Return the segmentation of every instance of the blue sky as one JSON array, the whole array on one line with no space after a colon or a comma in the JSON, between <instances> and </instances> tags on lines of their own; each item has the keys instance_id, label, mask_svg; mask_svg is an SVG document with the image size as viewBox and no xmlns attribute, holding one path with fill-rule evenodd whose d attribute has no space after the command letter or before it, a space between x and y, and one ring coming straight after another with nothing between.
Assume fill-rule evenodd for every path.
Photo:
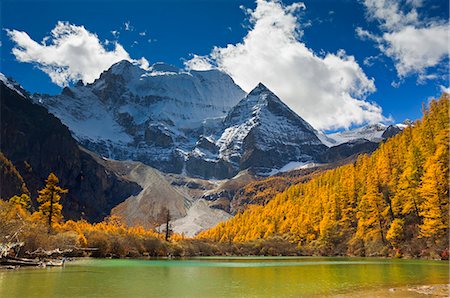
<instances>
[{"instance_id":1,"label":"blue sky","mask_svg":"<svg viewBox=\"0 0 450 298\"><path fill-rule=\"evenodd\" d=\"M250 20L253 15L244 9L255 11L257 4L253 1L57 1L3 1L1 3L1 28L27 33L31 39L41 42L60 21L79 26L84 26L86 30L97 35L105 50L114 50L114 44L105 41L118 42L133 59L146 58L151 64L160 60L183 68L185 61L191 59L193 54L207 57L214 47L224 48L229 44L236 45L242 42L256 24ZM439 58L437 63L432 62L416 68L410 61L417 56L412 51L409 57L401 57L401 51L394 52L400 45L382 39L384 33L407 33L407 27L426 30L448 25L448 1L407 1L398 7L398 11L394 12L375 7L368 1L317 1L304 1L305 7L301 7L291 14L296 17L298 35L297 39L317 56L323 58L329 53L337 55L339 50L345 50L345 57L353 56L360 70L355 70L354 77L362 73L374 83L374 89L354 95L352 91L353 85L344 90L354 98L366 102L374 102L381 107L383 116L400 122L407 118L416 119L420 117L422 101L441 95L442 87L448 87L448 46L446 58L434 49L417 54L424 59ZM11 52L17 41L13 41L7 30L1 30L1 71L7 76L12 77L28 90L34 92L55 94L60 92L61 87L51 81L48 74L39 69L39 61L22 62ZM263 76L261 80L267 80L266 84L286 95L288 104L302 116L302 110L315 125L325 130L331 130L377 120L371 116L358 116L360 120L342 120L342 125L333 127L319 119L317 115L300 107L308 104L309 100L300 101L282 89L287 85L272 80L272 76ZM227 66L230 57L225 53L214 63L227 70L238 83L242 82L242 70ZM305 64L300 64L294 70L275 67L279 78L293 70L302 89L302 71L297 69ZM395 13L403 17L414 16L410 22L390 24L386 19L396 17ZM332 98L334 93L327 94L310 92L305 95ZM283 1L282 6L286 14L290 14L289 6L293 1ZM260 65L268 72L273 71L268 63ZM251 86L254 82L250 80L243 83ZM114 36L111 31L119 31L119 36ZM365 82L366 89L370 89L369 83ZM302 103L297 108L295 100Z\"/></svg>"}]
</instances>

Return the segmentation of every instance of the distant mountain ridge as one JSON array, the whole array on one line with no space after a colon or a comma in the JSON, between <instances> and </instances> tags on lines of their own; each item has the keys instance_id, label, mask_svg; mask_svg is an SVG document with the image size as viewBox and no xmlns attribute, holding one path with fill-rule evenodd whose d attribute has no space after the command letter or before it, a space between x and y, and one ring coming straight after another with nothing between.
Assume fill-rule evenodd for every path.
<instances>
[{"instance_id":1,"label":"distant mountain ridge","mask_svg":"<svg viewBox=\"0 0 450 298\"><path fill-rule=\"evenodd\" d=\"M407 119L404 123L398 124L386 125L381 123L368 125L349 130L344 131L325 135L325 134L318 133L318 137L320 138L323 143L329 147L337 146L345 143L355 141L359 139L364 139L374 143L378 143L386 139L395 135L401 131L406 127L411 124Z\"/></svg>"}]
</instances>

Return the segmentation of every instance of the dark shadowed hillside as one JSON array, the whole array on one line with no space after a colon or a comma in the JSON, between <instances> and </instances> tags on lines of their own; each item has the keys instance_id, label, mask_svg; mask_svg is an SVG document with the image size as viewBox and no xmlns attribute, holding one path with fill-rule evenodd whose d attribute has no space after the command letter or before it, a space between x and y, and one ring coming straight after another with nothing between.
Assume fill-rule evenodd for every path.
<instances>
[{"instance_id":1,"label":"dark shadowed hillside","mask_svg":"<svg viewBox=\"0 0 450 298\"><path fill-rule=\"evenodd\" d=\"M84 218L94 221L102 220L104 216L109 215L110 209L141 189L138 185L119 178L100 165L89 155L81 150L66 127L43 107L32 103L29 98L21 95L15 90L8 88L2 81L0 85L1 129L1 151L4 155L1 160L1 199L7 199L12 195L24 191L23 180L33 199L37 196L37 192L43 185L45 179L52 171L58 176L63 187L71 191L61 200L64 206L63 213L66 218Z\"/></svg>"}]
</instances>

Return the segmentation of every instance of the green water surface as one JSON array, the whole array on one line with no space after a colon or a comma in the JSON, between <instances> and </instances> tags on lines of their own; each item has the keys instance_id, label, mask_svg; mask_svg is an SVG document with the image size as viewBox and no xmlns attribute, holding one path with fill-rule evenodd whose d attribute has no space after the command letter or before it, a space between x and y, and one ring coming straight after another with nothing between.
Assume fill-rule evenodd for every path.
<instances>
[{"instance_id":1,"label":"green water surface","mask_svg":"<svg viewBox=\"0 0 450 298\"><path fill-rule=\"evenodd\" d=\"M224 297L314 297L354 295L358 297L383 296L420 297L419 294L406 291L407 287L419 285L447 284L449 279L449 262L438 261L353 258L333 258L249 257L223 258L215 257L178 260L129 260L82 259L67 263L64 268L6 270L0 271L0 297ZM404 289L396 292L395 288Z\"/></svg>"}]
</instances>

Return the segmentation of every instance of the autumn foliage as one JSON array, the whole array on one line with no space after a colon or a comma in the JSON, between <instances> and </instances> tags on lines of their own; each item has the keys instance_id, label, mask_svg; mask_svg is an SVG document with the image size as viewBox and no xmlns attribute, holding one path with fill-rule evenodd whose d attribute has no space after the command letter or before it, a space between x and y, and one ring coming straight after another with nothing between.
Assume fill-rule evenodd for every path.
<instances>
[{"instance_id":1,"label":"autumn foliage","mask_svg":"<svg viewBox=\"0 0 450 298\"><path fill-rule=\"evenodd\" d=\"M89 223L85 220L73 221L64 221L61 212L63 207L59 202L61 198L68 191L58 186L59 180L54 173L50 173L46 181L45 187L39 191L37 200L40 204L37 210L33 212L28 194L12 196L8 202L0 201L0 243L17 242L24 242L23 252L31 253L38 250L50 251L55 249L82 252L87 252L92 256L104 257L109 256L123 257L128 256L166 256L171 253L169 244L163 240L165 236L139 226L135 227L126 227L118 216L112 216L99 223ZM175 234L170 239L174 241L182 240L183 236Z\"/></svg>"},{"instance_id":2,"label":"autumn foliage","mask_svg":"<svg viewBox=\"0 0 450 298\"><path fill-rule=\"evenodd\" d=\"M48 222L48 232L50 233L54 224L60 222L62 219L62 206L59 202L62 195L68 192L68 189L63 189L58 185L59 181L58 177L54 173L50 173L46 180L46 184L44 188L39 191L39 195L37 201L40 203L38 215Z\"/></svg>"},{"instance_id":3,"label":"autumn foliage","mask_svg":"<svg viewBox=\"0 0 450 298\"><path fill-rule=\"evenodd\" d=\"M353 163L330 170L318 175L308 182L297 184L276 195L264 206L252 206L228 221L200 234L199 238L227 243L232 242L239 243L275 237L281 237L295 244L306 254L343 255L359 255L363 256L382 255L436 257L448 249L448 208L449 182L448 178L449 150L449 95L443 95L441 99L431 101L421 120L416 122L398 135L381 144L372 155L362 155Z\"/></svg>"}]
</instances>

